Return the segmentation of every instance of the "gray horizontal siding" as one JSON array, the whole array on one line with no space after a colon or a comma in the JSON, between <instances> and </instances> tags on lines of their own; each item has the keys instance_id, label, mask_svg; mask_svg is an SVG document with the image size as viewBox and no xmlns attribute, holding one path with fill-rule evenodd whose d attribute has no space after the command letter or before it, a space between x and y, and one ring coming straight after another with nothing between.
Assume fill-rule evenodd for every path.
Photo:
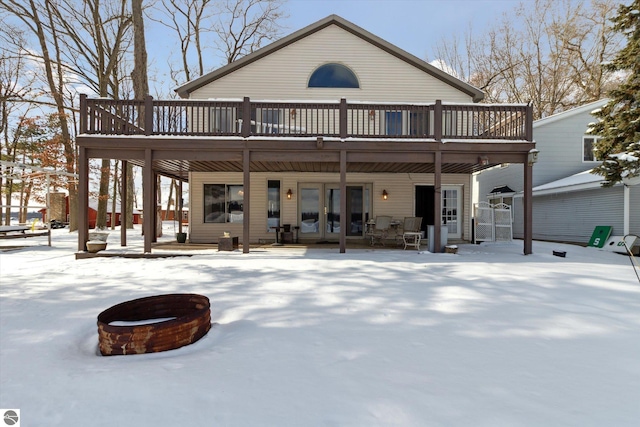
<instances>
[{"instance_id":1,"label":"gray horizontal siding","mask_svg":"<svg viewBox=\"0 0 640 427\"><path fill-rule=\"evenodd\" d=\"M623 195L622 186L610 188L600 188L592 190L533 197L533 238L537 240L563 241L587 244L596 226L613 226L613 235L623 235Z\"/></svg>"}]
</instances>

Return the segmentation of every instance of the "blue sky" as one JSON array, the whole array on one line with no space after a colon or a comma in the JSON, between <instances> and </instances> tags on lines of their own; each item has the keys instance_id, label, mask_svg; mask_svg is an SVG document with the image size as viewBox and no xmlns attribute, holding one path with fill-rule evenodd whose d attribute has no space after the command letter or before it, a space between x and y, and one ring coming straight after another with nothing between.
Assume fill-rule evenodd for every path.
<instances>
[{"instance_id":1,"label":"blue sky","mask_svg":"<svg viewBox=\"0 0 640 427\"><path fill-rule=\"evenodd\" d=\"M501 19L503 13L513 11L520 1L514 0L289 0L286 6L291 16L284 23L287 28L286 35L329 15L336 14L422 59L435 60L433 50L441 39L455 36L462 37L470 25L474 32L482 32L488 25Z\"/></svg>"}]
</instances>

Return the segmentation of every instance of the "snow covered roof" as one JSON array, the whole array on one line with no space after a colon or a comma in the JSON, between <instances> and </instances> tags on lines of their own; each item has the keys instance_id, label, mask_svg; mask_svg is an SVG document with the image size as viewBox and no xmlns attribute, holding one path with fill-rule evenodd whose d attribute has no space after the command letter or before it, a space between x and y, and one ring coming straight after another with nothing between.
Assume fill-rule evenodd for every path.
<instances>
[{"instance_id":1,"label":"snow covered roof","mask_svg":"<svg viewBox=\"0 0 640 427\"><path fill-rule=\"evenodd\" d=\"M604 180L602 176L592 173L592 169L584 171L546 184L544 184L533 188L532 190L533 196L537 196L557 193L561 193L599 188ZM635 177L631 179L623 179L623 184L630 186L640 185L640 177ZM615 185L621 185L620 183Z\"/></svg>"},{"instance_id":2,"label":"snow covered roof","mask_svg":"<svg viewBox=\"0 0 640 427\"><path fill-rule=\"evenodd\" d=\"M98 201L96 200L90 200L88 206L92 209L96 211L98 210ZM112 211L112 202L110 199L107 203L107 213L111 213ZM119 203L116 203L116 213L121 213L121 208ZM134 208L132 212L134 214L140 214L142 213L138 210Z\"/></svg>"},{"instance_id":3,"label":"snow covered roof","mask_svg":"<svg viewBox=\"0 0 640 427\"><path fill-rule=\"evenodd\" d=\"M595 174L591 172L591 169L585 171L545 184L533 188L532 192L534 196L575 191L585 190L600 187L604 177Z\"/></svg>"}]
</instances>

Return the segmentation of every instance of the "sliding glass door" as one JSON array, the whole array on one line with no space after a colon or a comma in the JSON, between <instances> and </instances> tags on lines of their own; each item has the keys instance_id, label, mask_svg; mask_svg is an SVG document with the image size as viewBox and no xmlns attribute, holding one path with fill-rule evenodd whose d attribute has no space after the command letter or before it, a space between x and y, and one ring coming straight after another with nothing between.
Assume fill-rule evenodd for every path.
<instances>
[{"instance_id":1,"label":"sliding glass door","mask_svg":"<svg viewBox=\"0 0 640 427\"><path fill-rule=\"evenodd\" d=\"M300 184L300 232L302 238L307 237L333 239L338 239L340 234L341 204L341 191L338 184ZM361 185L350 185L346 187L347 195L346 213L347 227L345 231L347 236L364 236L364 225L370 216L370 185Z\"/></svg>"}]
</instances>

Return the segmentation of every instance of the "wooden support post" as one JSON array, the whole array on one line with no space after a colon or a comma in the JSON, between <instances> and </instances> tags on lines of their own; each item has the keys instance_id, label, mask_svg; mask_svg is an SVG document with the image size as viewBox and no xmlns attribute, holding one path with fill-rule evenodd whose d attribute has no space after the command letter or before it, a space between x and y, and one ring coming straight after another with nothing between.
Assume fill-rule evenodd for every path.
<instances>
[{"instance_id":1,"label":"wooden support post","mask_svg":"<svg viewBox=\"0 0 640 427\"><path fill-rule=\"evenodd\" d=\"M78 251L86 251L86 244L88 240L88 216L89 194L89 161L87 157L86 148L79 146L78 163L78 218Z\"/></svg>"},{"instance_id":2,"label":"wooden support post","mask_svg":"<svg viewBox=\"0 0 640 427\"><path fill-rule=\"evenodd\" d=\"M80 94L80 103L79 107L80 109L80 113L79 134L85 134L87 130L88 117L87 102L87 94Z\"/></svg>"},{"instance_id":3,"label":"wooden support post","mask_svg":"<svg viewBox=\"0 0 640 427\"><path fill-rule=\"evenodd\" d=\"M182 233L183 231L182 216L183 218L183 181L181 180L179 181L178 194L176 200L178 204L178 223L179 221L178 227L179 233Z\"/></svg>"},{"instance_id":4,"label":"wooden support post","mask_svg":"<svg viewBox=\"0 0 640 427\"><path fill-rule=\"evenodd\" d=\"M153 175L153 218L153 226L152 243L156 243L158 235L158 226L160 226L160 230L162 230L162 225L158 223L159 219L158 210L158 175L154 170Z\"/></svg>"},{"instance_id":5,"label":"wooden support post","mask_svg":"<svg viewBox=\"0 0 640 427\"><path fill-rule=\"evenodd\" d=\"M433 237L434 245L434 253L441 253L441 247L440 243L441 237L442 213L442 197L441 180L442 158L442 153L438 149L435 153L434 191L435 189L434 200L434 236L429 236L429 238Z\"/></svg>"},{"instance_id":6,"label":"wooden support post","mask_svg":"<svg viewBox=\"0 0 640 427\"><path fill-rule=\"evenodd\" d=\"M243 198L243 253L250 253L250 176L250 151L245 149L243 152L243 189L244 193Z\"/></svg>"},{"instance_id":7,"label":"wooden support post","mask_svg":"<svg viewBox=\"0 0 640 427\"><path fill-rule=\"evenodd\" d=\"M348 124L347 115L347 102L345 98L341 98L339 110L339 125L340 129L339 130L341 139L346 139L347 135L347 122Z\"/></svg>"},{"instance_id":8,"label":"wooden support post","mask_svg":"<svg viewBox=\"0 0 640 427\"><path fill-rule=\"evenodd\" d=\"M242 117L243 122L242 120L241 136L246 138L250 136L251 132L251 105L249 97L243 97Z\"/></svg>"},{"instance_id":9,"label":"wooden support post","mask_svg":"<svg viewBox=\"0 0 640 427\"><path fill-rule=\"evenodd\" d=\"M527 141L533 141L533 107L530 102L526 108L526 137Z\"/></svg>"},{"instance_id":10,"label":"wooden support post","mask_svg":"<svg viewBox=\"0 0 640 427\"><path fill-rule=\"evenodd\" d=\"M348 224L347 211L347 194L346 181L347 159L347 154L346 150L341 150L340 153L340 235L339 239L340 253L346 253L346 232Z\"/></svg>"},{"instance_id":11,"label":"wooden support post","mask_svg":"<svg viewBox=\"0 0 640 427\"><path fill-rule=\"evenodd\" d=\"M443 119L442 100L436 100L434 114L434 137L436 141L441 142L442 138L442 129Z\"/></svg>"},{"instance_id":12,"label":"wooden support post","mask_svg":"<svg viewBox=\"0 0 640 427\"><path fill-rule=\"evenodd\" d=\"M149 95L145 97L144 125L144 130L146 136L152 135L153 131L153 97Z\"/></svg>"},{"instance_id":13,"label":"wooden support post","mask_svg":"<svg viewBox=\"0 0 640 427\"><path fill-rule=\"evenodd\" d=\"M120 234L121 246L127 246L127 217L128 213L127 208L127 193L128 167L128 163L125 159L121 163L122 172L121 170L121 184L120 215L120 222L121 232Z\"/></svg>"},{"instance_id":14,"label":"wooden support post","mask_svg":"<svg viewBox=\"0 0 640 427\"><path fill-rule=\"evenodd\" d=\"M532 166L525 158L524 167L524 254L527 255L532 254L532 225L533 221L532 214Z\"/></svg>"},{"instance_id":15,"label":"wooden support post","mask_svg":"<svg viewBox=\"0 0 640 427\"><path fill-rule=\"evenodd\" d=\"M155 223L154 218L156 215L154 208L155 208L154 177L153 166L152 168L153 153L151 149L145 149L145 161L143 169L143 223L144 245L144 253L151 253L152 240L155 233L154 224Z\"/></svg>"}]
</instances>

